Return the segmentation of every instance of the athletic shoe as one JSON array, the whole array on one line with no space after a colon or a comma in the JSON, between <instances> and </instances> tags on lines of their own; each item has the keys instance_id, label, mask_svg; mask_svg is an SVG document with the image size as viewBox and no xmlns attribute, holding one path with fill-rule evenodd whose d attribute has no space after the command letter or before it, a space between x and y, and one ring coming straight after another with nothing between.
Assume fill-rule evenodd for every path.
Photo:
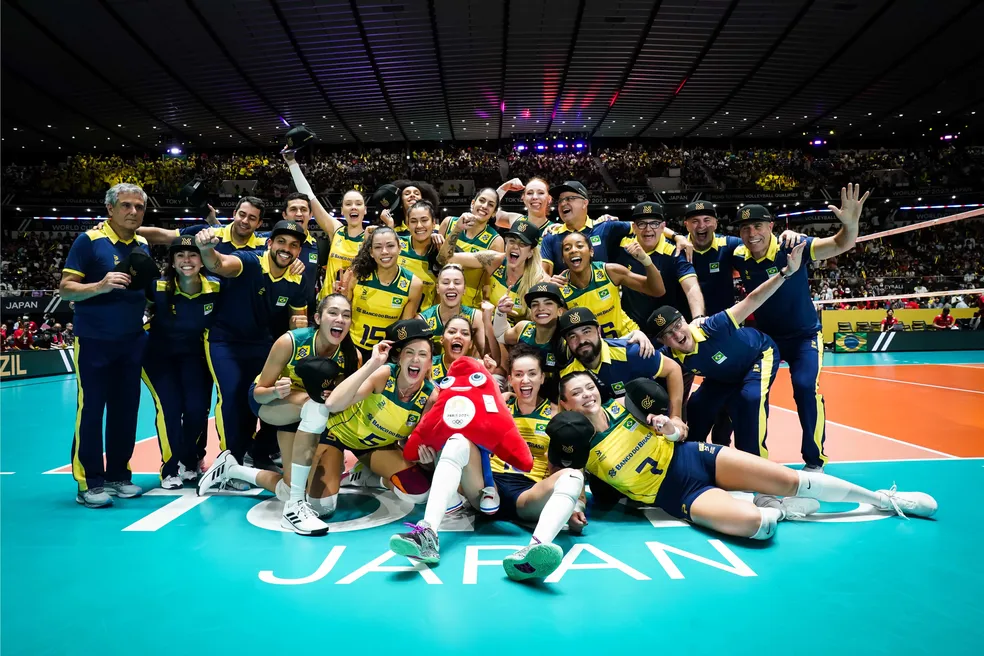
<instances>
[{"instance_id":1,"label":"athletic shoe","mask_svg":"<svg viewBox=\"0 0 984 656\"><path fill-rule=\"evenodd\" d=\"M500 506L500 498L496 487L494 485L482 488L482 493L480 499L480 511L486 514L491 515L497 512Z\"/></svg>"},{"instance_id":2,"label":"athletic shoe","mask_svg":"<svg viewBox=\"0 0 984 656\"><path fill-rule=\"evenodd\" d=\"M280 479L277 483L275 487L275 494L277 499L285 503L289 502L290 494L290 489L283 479Z\"/></svg>"},{"instance_id":3,"label":"athletic shoe","mask_svg":"<svg viewBox=\"0 0 984 656\"><path fill-rule=\"evenodd\" d=\"M198 478L199 472L194 469L187 469L183 463L179 463L178 468L178 476L182 482L188 482L186 483L196 482Z\"/></svg>"},{"instance_id":4,"label":"athletic shoe","mask_svg":"<svg viewBox=\"0 0 984 656\"><path fill-rule=\"evenodd\" d=\"M296 534L307 536L322 536L328 533L329 526L321 520L307 501L303 500L288 501L285 505L281 521L281 527L293 530Z\"/></svg>"},{"instance_id":5,"label":"athletic shoe","mask_svg":"<svg viewBox=\"0 0 984 656\"><path fill-rule=\"evenodd\" d=\"M238 464L238 462L229 450L224 450L216 459L212 464L198 480L197 489L197 495L202 496L206 492L214 487L221 486L230 481L228 474L229 468L233 465Z\"/></svg>"},{"instance_id":6,"label":"athletic shoe","mask_svg":"<svg viewBox=\"0 0 984 656\"><path fill-rule=\"evenodd\" d=\"M183 481L179 476L175 475L171 475L163 478L161 482L161 487L168 490L183 489Z\"/></svg>"},{"instance_id":7,"label":"athletic shoe","mask_svg":"<svg viewBox=\"0 0 984 656\"><path fill-rule=\"evenodd\" d=\"M94 487L84 491L79 491L76 498L77 503L81 504L88 508L98 508L109 507L113 505L113 501L109 494L107 494L103 487Z\"/></svg>"},{"instance_id":8,"label":"athletic shoe","mask_svg":"<svg viewBox=\"0 0 984 656\"><path fill-rule=\"evenodd\" d=\"M253 486L248 482L232 478L230 478L223 484L221 489L230 489L234 491L249 491Z\"/></svg>"},{"instance_id":9,"label":"athletic shoe","mask_svg":"<svg viewBox=\"0 0 984 656\"><path fill-rule=\"evenodd\" d=\"M350 470L343 475L341 483L342 487L358 487L385 488L382 482L381 476L375 474L361 462L357 462Z\"/></svg>"},{"instance_id":10,"label":"athletic shoe","mask_svg":"<svg viewBox=\"0 0 984 656\"><path fill-rule=\"evenodd\" d=\"M812 473L820 473L820 474L824 473L824 466L817 466L805 465L802 469L802 471Z\"/></svg>"},{"instance_id":11,"label":"athletic shoe","mask_svg":"<svg viewBox=\"0 0 984 656\"><path fill-rule=\"evenodd\" d=\"M440 561L439 548L439 539L437 533L427 525L404 523L412 528L412 532L392 535L389 542L389 547L395 554L407 557L412 560L430 564L436 564Z\"/></svg>"},{"instance_id":12,"label":"athletic shoe","mask_svg":"<svg viewBox=\"0 0 984 656\"><path fill-rule=\"evenodd\" d=\"M756 506L762 508L773 508L782 511L782 520L798 520L815 513L819 511L820 505L818 501L814 499L801 497L787 497L780 499L771 495L756 494L753 501Z\"/></svg>"},{"instance_id":13,"label":"athletic shoe","mask_svg":"<svg viewBox=\"0 0 984 656\"><path fill-rule=\"evenodd\" d=\"M463 508L465 503L465 500L459 493L455 492L452 497L446 510L446 515L452 514L457 512Z\"/></svg>"},{"instance_id":14,"label":"athletic shoe","mask_svg":"<svg viewBox=\"0 0 984 656\"><path fill-rule=\"evenodd\" d=\"M511 580L520 581L532 578L545 578L557 569L563 560L563 550L555 544L545 544L539 543L528 546L504 558L502 563L506 574Z\"/></svg>"},{"instance_id":15,"label":"athletic shoe","mask_svg":"<svg viewBox=\"0 0 984 656\"><path fill-rule=\"evenodd\" d=\"M891 508L881 510L893 510L898 516L906 518L906 514L922 517L930 517L934 515L938 507L936 500L928 494L917 492L898 492L894 484L890 490L880 490L876 492L887 495Z\"/></svg>"},{"instance_id":16,"label":"athletic shoe","mask_svg":"<svg viewBox=\"0 0 984 656\"><path fill-rule=\"evenodd\" d=\"M123 481L115 482L105 481L104 486L105 492L110 495L125 499L139 497L144 493L143 489L129 481Z\"/></svg>"}]
</instances>

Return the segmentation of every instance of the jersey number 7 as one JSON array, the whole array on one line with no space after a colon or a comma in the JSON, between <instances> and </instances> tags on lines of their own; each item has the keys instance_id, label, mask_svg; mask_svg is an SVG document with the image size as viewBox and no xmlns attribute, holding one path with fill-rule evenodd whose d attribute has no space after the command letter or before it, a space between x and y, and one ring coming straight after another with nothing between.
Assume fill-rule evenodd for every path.
<instances>
[{"instance_id":1,"label":"jersey number 7","mask_svg":"<svg viewBox=\"0 0 984 656\"><path fill-rule=\"evenodd\" d=\"M636 473L643 473L643 470L650 466L650 473L654 475L661 475L664 471L658 467L659 463L651 458L647 457L636 469Z\"/></svg>"}]
</instances>

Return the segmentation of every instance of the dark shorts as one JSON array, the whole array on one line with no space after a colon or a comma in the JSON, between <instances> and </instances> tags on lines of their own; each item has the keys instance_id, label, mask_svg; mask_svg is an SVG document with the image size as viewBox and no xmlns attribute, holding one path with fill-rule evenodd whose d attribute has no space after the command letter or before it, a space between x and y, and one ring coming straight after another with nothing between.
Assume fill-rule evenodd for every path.
<instances>
[{"instance_id":1,"label":"dark shorts","mask_svg":"<svg viewBox=\"0 0 984 656\"><path fill-rule=\"evenodd\" d=\"M492 517L496 519L513 520L522 520L518 515L517 506L518 500L521 494L535 486L536 482L524 475L513 473L493 473L493 479L500 497L500 508Z\"/></svg>"},{"instance_id":2,"label":"dark shorts","mask_svg":"<svg viewBox=\"0 0 984 656\"><path fill-rule=\"evenodd\" d=\"M354 454L357 459L361 459L364 455L368 454L377 449L356 449L349 447L333 436L326 430L321 433L320 444L334 447L343 452L346 450ZM386 447L376 447L379 448L395 448L395 445L386 445Z\"/></svg>"},{"instance_id":3,"label":"dark shorts","mask_svg":"<svg viewBox=\"0 0 984 656\"><path fill-rule=\"evenodd\" d=\"M676 518L691 520L690 511L693 501L707 490L716 487L716 458L722 446L701 442L685 442L676 445L673 456L655 500L655 504Z\"/></svg>"},{"instance_id":4,"label":"dark shorts","mask_svg":"<svg viewBox=\"0 0 984 656\"><path fill-rule=\"evenodd\" d=\"M256 385L254 381L250 386L248 394L248 405L253 414L259 418L261 405L254 399L254 392ZM282 426L273 426L277 431L292 432L296 432L299 427L299 421Z\"/></svg>"}]
</instances>

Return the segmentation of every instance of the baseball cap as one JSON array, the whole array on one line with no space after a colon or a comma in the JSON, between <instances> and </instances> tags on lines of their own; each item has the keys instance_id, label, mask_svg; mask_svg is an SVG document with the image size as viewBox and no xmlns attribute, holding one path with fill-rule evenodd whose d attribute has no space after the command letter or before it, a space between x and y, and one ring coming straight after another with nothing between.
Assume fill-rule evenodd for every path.
<instances>
[{"instance_id":1,"label":"baseball cap","mask_svg":"<svg viewBox=\"0 0 984 656\"><path fill-rule=\"evenodd\" d=\"M298 237L302 243L306 240L307 234L301 224L295 221L289 220L281 220L275 224L270 234L270 239L274 239L280 234L289 234Z\"/></svg>"},{"instance_id":2,"label":"baseball cap","mask_svg":"<svg viewBox=\"0 0 984 656\"><path fill-rule=\"evenodd\" d=\"M711 216L717 218L716 208L714 208L712 203L705 201L698 201L687 204L684 213L684 219L694 216Z\"/></svg>"},{"instance_id":3,"label":"baseball cap","mask_svg":"<svg viewBox=\"0 0 984 656\"><path fill-rule=\"evenodd\" d=\"M663 335L675 321L683 317L682 313L674 307L667 305L660 307L651 314L649 318L649 323L655 326L657 338Z\"/></svg>"},{"instance_id":4,"label":"baseball cap","mask_svg":"<svg viewBox=\"0 0 984 656\"><path fill-rule=\"evenodd\" d=\"M317 137L312 131L305 126L297 126L289 130L286 134L286 144L282 152L296 152L308 144Z\"/></svg>"},{"instance_id":5,"label":"baseball cap","mask_svg":"<svg viewBox=\"0 0 984 656\"><path fill-rule=\"evenodd\" d=\"M338 363L328 357L310 356L301 360L295 367L295 372L301 379L310 398L318 403L323 401L322 394L331 387L333 382L337 379L341 371Z\"/></svg>"},{"instance_id":6,"label":"baseball cap","mask_svg":"<svg viewBox=\"0 0 984 656\"><path fill-rule=\"evenodd\" d=\"M664 220L664 207L659 203L648 201L634 205L631 217L633 221L652 219Z\"/></svg>"},{"instance_id":7,"label":"baseball cap","mask_svg":"<svg viewBox=\"0 0 984 656\"><path fill-rule=\"evenodd\" d=\"M736 224L740 224L747 221L774 221L774 218L766 207L754 204L745 206L739 210L735 219Z\"/></svg>"},{"instance_id":8,"label":"baseball cap","mask_svg":"<svg viewBox=\"0 0 984 656\"><path fill-rule=\"evenodd\" d=\"M416 339L431 339L434 333L430 330L426 321L421 319L407 319L395 323L386 328L386 339L390 340L394 342L394 349L397 349Z\"/></svg>"},{"instance_id":9,"label":"baseball cap","mask_svg":"<svg viewBox=\"0 0 984 656\"><path fill-rule=\"evenodd\" d=\"M520 240L530 246L537 246L541 237L541 230L527 220L522 219L514 222L510 229L503 233L503 237L511 236Z\"/></svg>"},{"instance_id":10,"label":"baseball cap","mask_svg":"<svg viewBox=\"0 0 984 656\"><path fill-rule=\"evenodd\" d=\"M161 273L153 259L142 250L133 250L114 267L114 271L128 274L132 278L127 290L139 290L146 289L152 281L160 277Z\"/></svg>"},{"instance_id":11,"label":"baseball cap","mask_svg":"<svg viewBox=\"0 0 984 656\"><path fill-rule=\"evenodd\" d=\"M665 389L656 381L650 378L638 378L625 383L625 395L623 401L626 409L640 422L645 423L648 415L653 414L659 415L667 412L669 405L669 398Z\"/></svg>"},{"instance_id":12,"label":"baseball cap","mask_svg":"<svg viewBox=\"0 0 984 656\"><path fill-rule=\"evenodd\" d=\"M539 282L532 287L528 293L524 296L524 300L527 306L531 305L532 301L537 298L546 298L554 300L561 306L565 307L566 303L562 295L561 287L551 282Z\"/></svg>"},{"instance_id":13,"label":"baseball cap","mask_svg":"<svg viewBox=\"0 0 984 656\"><path fill-rule=\"evenodd\" d=\"M169 257L177 252L186 251L200 252L200 250L196 244L194 235L182 235L173 239L169 247Z\"/></svg>"},{"instance_id":14,"label":"baseball cap","mask_svg":"<svg viewBox=\"0 0 984 656\"><path fill-rule=\"evenodd\" d=\"M567 311L559 318L557 328L559 335L562 337L571 330L584 326L599 326L598 320L593 312L589 309L585 307L577 307Z\"/></svg>"},{"instance_id":15,"label":"baseball cap","mask_svg":"<svg viewBox=\"0 0 984 656\"><path fill-rule=\"evenodd\" d=\"M373 206L380 206L387 209L396 205L400 195L400 188L392 184L382 184L371 197L369 204Z\"/></svg>"},{"instance_id":16,"label":"baseball cap","mask_svg":"<svg viewBox=\"0 0 984 656\"><path fill-rule=\"evenodd\" d=\"M570 411L562 411L551 419L547 425L545 430L550 440L547 453L549 462L556 466L580 469L586 465L590 452L591 441L595 434L595 430L589 419L578 412Z\"/></svg>"},{"instance_id":17,"label":"baseball cap","mask_svg":"<svg viewBox=\"0 0 984 656\"><path fill-rule=\"evenodd\" d=\"M589 198L588 192L582 183L578 181L565 181L565 182L550 189L549 192L550 196L554 198L556 203L559 201L559 197L562 192L571 192L577 194L586 199Z\"/></svg>"}]
</instances>

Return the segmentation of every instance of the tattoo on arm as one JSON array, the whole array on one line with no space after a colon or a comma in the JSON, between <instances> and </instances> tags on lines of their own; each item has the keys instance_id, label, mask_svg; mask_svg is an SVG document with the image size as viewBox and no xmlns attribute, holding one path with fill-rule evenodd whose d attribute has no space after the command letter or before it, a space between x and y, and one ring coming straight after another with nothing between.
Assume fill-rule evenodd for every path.
<instances>
[{"instance_id":1,"label":"tattoo on arm","mask_svg":"<svg viewBox=\"0 0 984 656\"><path fill-rule=\"evenodd\" d=\"M489 251L483 251L475 254L475 259L480 263L483 268L488 268L491 264L496 263L500 258L502 254Z\"/></svg>"},{"instance_id":2,"label":"tattoo on arm","mask_svg":"<svg viewBox=\"0 0 984 656\"><path fill-rule=\"evenodd\" d=\"M438 254L438 262L444 265L454 252L458 239L462 233L460 223L455 225L448 235Z\"/></svg>"}]
</instances>

